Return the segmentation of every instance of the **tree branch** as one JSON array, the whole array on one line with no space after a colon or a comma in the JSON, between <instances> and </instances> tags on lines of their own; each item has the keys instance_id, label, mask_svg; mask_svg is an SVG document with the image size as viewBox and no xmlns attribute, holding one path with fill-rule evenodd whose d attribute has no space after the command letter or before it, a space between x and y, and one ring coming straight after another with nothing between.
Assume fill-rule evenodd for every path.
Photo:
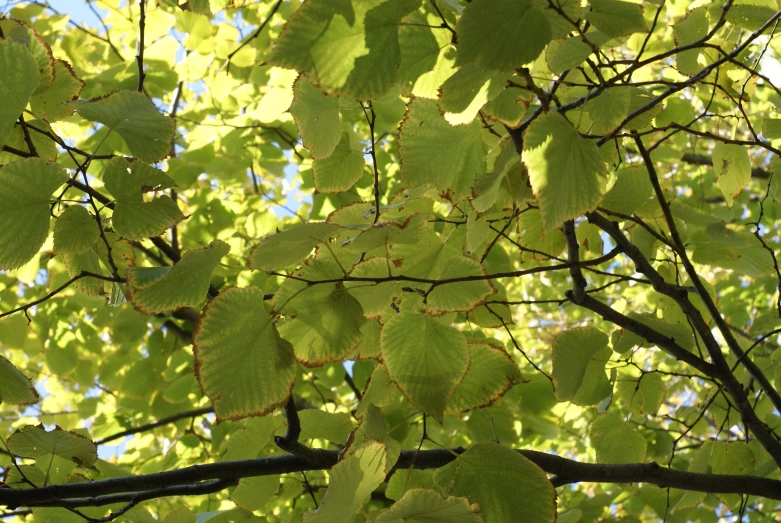
<instances>
[{"instance_id":1,"label":"tree branch","mask_svg":"<svg viewBox=\"0 0 781 523\"><path fill-rule=\"evenodd\" d=\"M294 455L282 455L246 460L197 465L178 470L135 476L126 476L84 483L63 484L37 488L17 489L0 489L0 504L13 508L20 506L46 506L60 500L72 507L127 502L133 497L151 499L176 495L203 494L197 488L221 490L241 478L328 469L338 462L340 451L321 450L320 456L327 462L314 464ZM582 482L611 483L649 483L657 486L712 493L728 493L760 496L781 501L781 481L754 476L706 474L669 469L652 462L614 465L584 463L558 456L531 450L517 451L550 474L556 474L561 485ZM414 467L418 469L432 469L441 467L453 461L465 449L411 450L402 451L396 465L392 471ZM214 480L223 482L220 488Z\"/></svg>"}]
</instances>

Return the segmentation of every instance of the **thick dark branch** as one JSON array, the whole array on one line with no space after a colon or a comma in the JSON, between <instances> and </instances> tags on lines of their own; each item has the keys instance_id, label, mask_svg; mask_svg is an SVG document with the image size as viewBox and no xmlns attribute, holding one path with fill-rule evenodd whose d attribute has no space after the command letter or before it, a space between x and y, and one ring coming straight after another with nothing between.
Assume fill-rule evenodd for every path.
<instances>
[{"instance_id":1,"label":"thick dark branch","mask_svg":"<svg viewBox=\"0 0 781 523\"><path fill-rule=\"evenodd\" d=\"M579 246L577 240L576 233L573 220L569 220L564 223L563 230L567 242L568 252L568 259L571 265L570 272L573 287L572 291L575 302L579 302L585 294L585 289L587 282L584 277L581 269L577 264L579 261Z\"/></svg>"},{"instance_id":2,"label":"thick dark branch","mask_svg":"<svg viewBox=\"0 0 781 523\"><path fill-rule=\"evenodd\" d=\"M701 280L699 274L686 253L685 246L679 234L668 203L661 188L654 164L640 137L635 137L635 142L642 156L648 170L651 183L669 229L672 240L686 272L731 351L741 362L767 395L777 410L781 412L781 395L769 381L765 375L751 359L743 357L743 351L734 337L730 329ZM715 365L721 367L731 375L721 353L720 348L711 334L709 326L704 326L698 330L703 338ZM693 321L698 320L699 312L688 314ZM684 300L676 300L681 304L689 299L686 296ZM726 388L731 392L731 388L725 383ZM707 331L707 336L700 331Z\"/></svg>"},{"instance_id":3,"label":"thick dark branch","mask_svg":"<svg viewBox=\"0 0 781 523\"><path fill-rule=\"evenodd\" d=\"M127 476L83 483L66 484L26 489L0 489L0 504L11 507L24 506L46 506L60 500L72 506L99 505L131 500L132 497L150 499L174 495L197 494L198 488L211 489L218 485L214 480L223 481L223 489L240 478L327 469L338 463L339 451L322 451L322 456L328 463L314 464L293 455L285 455L193 466L178 470L135 476ZM545 453L529 450L518 451L548 473L557 475L561 484L581 482L618 483L649 483L657 486L712 493L729 493L754 495L772 499L781 499L781 481L756 476L703 474L669 469L653 463L610 465L584 463ZM465 449L414 450L402 451L394 470L411 468L422 469L439 468L453 461ZM111 494L122 494L118 496L107 497Z\"/></svg>"},{"instance_id":4,"label":"thick dark branch","mask_svg":"<svg viewBox=\"0 0 781 523\"><path fill-rule=\"evenodd\" d=\"M573 291L567 291L567 297L574 303L600 315L604 319L632 333L661 348L676 359L684 362L708 376L716 374L716 368L693 353L687 350L677 343L674 338L665 335L646 325L615 310L608 305L584 293L578 300Z\"/></svg>"}]
</instances>

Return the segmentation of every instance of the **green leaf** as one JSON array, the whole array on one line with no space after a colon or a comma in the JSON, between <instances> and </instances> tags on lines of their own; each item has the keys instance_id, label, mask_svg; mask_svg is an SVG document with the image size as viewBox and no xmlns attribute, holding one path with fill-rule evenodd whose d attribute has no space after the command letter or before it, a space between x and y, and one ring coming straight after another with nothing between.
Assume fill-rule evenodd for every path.
<instances>
[{"instance_id":1,"label":"green leaf","mask_svg":"<svg viewBox=\"0 0 781 523\"><path fill-rule=\"evenodd\" d=\"M196 515L187 507L183 507L172 511L168 513L163 521L166 523L196 523L197 521Z\"/></svg>"},{"instance_id":2,"label":"green leaf","mask_svg":"<svg viewBox=\"0 0 781 523\"><path fill-rule=\"evenodd\" d=\"M30 405L39 402L39 396L34 386L32 381L21 372L8 360L0 355L0 402L4 402L12 405Z\"/></svg>"},{"instance_id":3,"label":"green leaf","mask_svg":"<svg viewBox=\"0 0 781 523\"><path fill-rule=\"evenodd\" d=\"M592 47L579 36L572 36L564 40L552 40L546 49L545 58L549 69L556 74L560 74L567 70L575 68L584 63L589 56L594 52ZM598 48L602 46L609 38L598 31L593 31L585 33L585 37ZM613 91L609 89L602 94Z\"/></svg>"},{"instance_id":4,"label":"green leaf","mask_svg":"<svg viewBox=\"0 0 781 523\"><path fill-rule=\"evenodd\" d=\"M78 114L86 120L103 124L108 130L116 132L124 141L133 156L146 163L153 163L163 160L169 153L175 133L175 123L173 119L160 114L152 101L141 93L129 91L120 91L96 100L72 102Z\"/></svg>"},{"instance_id":5,"label":"green leaf","mask_svg":"<svg viewBox=\"0 0 781 523\"><path fill-rule=\"evenodd\" d=\"M673 25L673 32L675 39L675 43L679 47L691 44L701 39L707 35L709 27L709 20L707 8L703 6L687 12L683 19ZM700 49L694 49L684 51L677 54L677 68L680 73L691 76L695 74L702 68L698 63Z\"/></svg>"},{"instance_id":6,"label":"green leaf","mask_svg":"<svg viewBox=\"0 0 781 523\"><path fill-rule=\"evenodd\" d=\"M627 403L631 411L638 414L646 414L655 416L663 402L667 391L660 373L646 373L638 380L625 378L618 381L618 393Z\"/></svg>"},{"instance_id":7,"label":"green leaf","mask_svg":"<svg viewBox=\"0 0 781 523\"><path fill-rule=\"evenodd\" d=\"M298 70L306 73L314 84L318 85L327 93L362 100L376 98L386 93L397 81L401 55L398 35L401 18L420 7L420 0L310 0L298 9L289 19L277 41L269 61L271 65Z\"/></svg>"},{"instance_id":8,"label":"green leaf","mask_svg":"<svg viewBox=\"0 0 781 523\"><path fill-rule=\"evenodd\" d=\"M434 491L427 489L413 489L408 491L395 503L391 507L380 514L374 522L379 523L395 523L399 522L420 523L482 523L483 519L473 511L466 497L448 497L444 498Z\"/></svg>"},{"instance_id":9,"label":"green leaf","mask_svg":"<svg viewBox=\"0 0 781 523\"><path fill-rule=\"evenodd\" d=\"M50 163L38 158L27 158L10 163L0 168L0 245L0 271L18 268L33 258L48 236L50 220L49 208L52 195L68 178L64 169L55 163Z\"/></svg>"},{"instance_id":10,"label":"green leaf","mask_svg":"<svg viewBox=\"0 0 781 523\"><path fill-rule=\"evenodd\" d=\"M593 123L588 131L597 134L609 134L616 129L629 114L631 95L631 90L623 87L617 87L606 90L596 97L590 100L585 104Z\"/></svg>"},{"instance_id":11,"label":"green leaf","mask_svg":"<svg viewBox=\"0 0 781 523\"><path fill-rule=\"evenodd\" d=\"M54 252L74 255L83 253L93 247L100 239L100 231L95 219L83 205L70 205L58 217L54 227Z\"/></svg>"},{"instance_id":12,"label":"green leaf","mask_svg":"<svg viewBox=\"0 0 781 523\"><path fill-rule=\"evenodd\" d=\"M597 418L592 425L590 434L592 445L595 449L598 463L605 464L642 463L645 459L647 443L644 437L629 423L625 421L615 414L609 413Z\"/></svg>"},{"instance_id":13,"label":"green leaf","mask_svg":"<svg viewBox=\"0 0 781 523\"><path fill-rule=\"evenodd\" d=\"M240 508L251 511L263 509L269 501L271 501L280 489L280 475L264 476L242 478L237 487L230 496L231 500Z\"/></svg>"},{"instance_id":14,"label":"green leaf","mask_svg":"<svg viewBox=\"0 0 781 523\"><path fill-rule=\"evenodd\" d=\"M502 123L510 127L517 127L521 122L527 111L528 101L527 102L528 93L519 88L511 87L505 87L498 96L484 105L482 110L488 119Z\"/></svg>"},{"instance_id":15,"label":"green leaf","mask_svg":"<svg viewBox=\"0 0 781 523\"><path fill-rule=\"evenodd\" d=\"M211 400L219 419L238 419L250 416L262 416L286 402L292 390L296 375L296 365L293 347L279 335L272 319L264 306L263 293L258 287L234 288L226 290L209 302L197 326L193 342L194 348L196 374L204 392Z\"/></svg>"},{"instance_id":16,"label":"green leaf","mask_svg":"<svg viewBox=\"0 0 781 523\"><path fill-rule=\"evenodd\" d=\"M517 365L498 342L494 340L476 341L469 340L468 345L470 357L470 365L462 381L456 388L448 405L448 411L465 412L481 407L488 407L510 390L515 384L524 382Z\"/></svg>"},{"instance_id":17,"label":"green leaf","mask_svg":"<svg viewBox=\"0 0 781 523\"><path fill-rule=\"evenodd\" d=\"M330 482L327 490L317 510L304 514L303 523L330 523L338 521L347 521L360 510L368 500L371 494L385 479L387 473L386 466L386 446L376 441L370 441L359 448L350 456L343 459L330 469Z\"/></svg>"},{"instance_id":18,"label":"green leaf","mask_svg":"<svg viewBox=\"0 0 781 523\"><path fill-rule=\"evenodd\" d=\"M349 414L342 412L332 413L317 409L310 409L304 409L299 411L299 415L302 429L299 439L303 441L314 439L326 440L339 445L343 445L348 442L348 437L352 431L352 423Z\"/></svg>"},{"instance_id":19,"label":"green leaf","mask_svg":"<svg viewBox=\"0 0 781 523\"><path fill-rule=\"evenodd\" d=\"M339 98L325 95L307 79L304 75L298 77L293 87L294 98L290 107L290 112L296 123L304 146L309 149L312 159L326 159L332 154L339 143L341 135L339 115Z\"/></svg>"},{"instance_id":20,"label":"green leaf","mask_svg":"<svg viewBox=\"0 0 781 523\"><path fill-rule=\"evenodd\" d=\"M551 39L552 35L550 24L540 9L534 7L532 0L475 0L466 6L456 28L458 39L458 65L471 64L487 69L512 71L536 59ZM489 40L492 44L486 45Z\"/></svg>"},{"instance_id":21,"label":"green leaf","mask_svg":"<svg viewBox=\"0 0 781 523\"><path fill-rule=\"evenodd\" d=\"M73 114L74 108L68 102L78 99L84 84L75 74L70 64L63 60L56 60L54 64L54 78L53 83L43 90L35 93L30 100L31 111L39 117L47 121L52 122L65 119Z\"/></svg>"},{"instance_id":22,"label":"green leaf","mask_svg":"<svg viewBox=\"0 0 781 523\"><path fill-rule=\"evenodd\" d=\"M248 267L255 270L276 271L297 264L307 257L317 245L331 237L337 235L341 228L335 225L326 223L308 222L268 236L262 240L253 248L248 261Z\"/></svg>"},{"instance_id":23,"label":"green leaf","mask_svg":"<svg viewBox=\"0 0 781 523\"><path fill-rule=\"evenodd\" d=\"M276 293L272 302L276 311L293 317L280 326L280 334L295 347L297 360L308 366L318 366L328 362L342 360L352 353L361 340L361 329L366 321L360 303L350 294L343 284L337 282L314 285L288 278ZM313 281L326 280L343 277L340 267L334 262L315 259L299 273L300 277Z\"/></svg>"},{"instance_id":24,"label":"green leaf","mask_svg":"<svg viewBox=\"0 0 781 523\"><path fill-rule=\"evenodd\" d=\"M579 327L562 332L554 341L552 358L553 366L552 375L556 391L556 396L559 401L570 401L575 399L584 382L584 378L589 377L599 376L603 388L608 385L606 392L596 402L610 394L609 383L604 372L604 367L610 353L608 346L608 338L606 334L593 327Z\"/></svg>"},{"instance_id":25,"label":"green leaf","mask_svg":"<svg viewBox=\"0 0 781 523\"><path fill-rule=\"evenodd\" d=\"M426 315L403 312L392 316L384 325L381 334L382 355L390 377L399 387L411 403L441 422L447 404L466 372L469 365L469 353L466 341L462 333L451 327L443 324Z\"/></svg>"},{"instance_id":26,"label":"green leaf","mask_svg":"<svg viewBox=\"0 0 781 523\"><path fill-rule=\"evenodd\" d=\"M4 72L0 78L0 90L3 94L3 102L0 106L0 151L5 143L15 124L27 105L33 93L39 85L41 79L36 59L25 46L13 41L9 38L0 39L0 70Z\"/></svg>"},{"instance_id":27,"label":"green leaf","mask_svg":"<svg viewBox=\"0 0 781 523\"><path fill-rule=\"evenodd\" d=\"M136 309L147 314L167 313L185 307L197 307L204 301L209 287L211 275L222 257L228 253L231 247L219 240L215 240L206 247L189 251L172 267L133 267L127 270L129 298Z\"/></svg>"},{"instance_id":28,"label":"green leaf","mask_svg":"<svg viewBox=\"0 0 781 523\"><path fill-rule=\"evenodd\" d=\"M434 287L427 299L427 312L434 316L440 315L449 312L468 312L485 302L488 297L497 291L487 279L476 279L444 284ZM485 271L479 262L464 256L458 256L450 259L445 263L440 276L441 279L467 278L485 276Z\"/></svg>"},{"instance_id":29,"label":"green leaf","mask_svg":"<svg viewBox=\"0 0 781 523\"><path fill-rule=\"evenodd\" d=\"M500 71L492 71L467 64L461 67L449 78L444 83L441 89L440 108L444 114L445 119L452 125L470 124L484 105L495 98L502 92L511 73Z\"/></svg>"},{"instance_id":30,"label":"green leaf","mask_svg":"<svg viewBox=\"0 0 781 523\"><path fill-rule=\"evenodd\" d=\"M369 319L380 317L384 311L390 307L394 297L401 293L401 286L396 282L385 282L374 285L367 285L363 282L347 283L350 294L358 300L361 305L365 317ZM376 257L365 260L354 267L350 274L351 277L367 277L371 278L387 276L388 272L387 259Z\"/></svg>"},{"instance_id":31,"label":"green leaf","mask_svg":"<svg viewBox=\"0 0 781 523\"><path fill-rule=\"evenodd\" d=\"M772 140L781 138L781 119L767 118L763 121L762 133L766 139Z\"/></svg>"},{"instance_id":32,"label":"green leaf","mask_svg":"<svg viewBox=\"0 0 781 523\"><path fill-rule=\"evenodd\" d=\"M653 188L651 185L647 169L644 165L627 166L618 172L616 181L612 188L608 191L600 205L601 207L628 215L632 215L636 210L649 201L653 194Z\"/></svg>"},{"instance_id":33,"label":"green leaf","mask_svg":"<svg viewBox=\"0 0 781 523\"><path fill-rule=\"evenodd\" d=\"M485 172L485 145L483 141L483 125L475 121L467 125L451 126L440 113L436 102L422 99L415 99L410 104L405 118L400 128L399 153L402 163L399 175L404 183L411 187L430 183L436 186L446 196L456 202L462 200L469 195L476 176Z\"/></svg>"},{"instance_id":34,"label":"green leaf","mask_svg":"<svg viewBox=\"0 0 781 523\"><path fill-rule=\"evenodd\" d=\"M766 276L774 273L773 260L768 252L751 233L734 231L720 224L714 224L707 227L704 233L698 233L692 237L694 250L692 260L697 263L715 266L734 271L739 274L754 278Z\"/></svg>"},{"instance_id":35,"label":"green leaf","mask_svg":"<svg viewBox=\"0 0 781 523\"><path fill-rule=\"evenodd\" d=\"M582 138L566 119L557 113L550 113L540 117L529 127L524 136L523 161L529 172L529 177L534 194L538 198L544 233L561 227L566 220L575 218L596 208L604 195L604 177L606 170L596 145L590 141Z\"/></svg>"},{"instance_id":36,"label":"green leaf","mask_svg":"<svg viewBox=\"0 0 781 523\"><path fill-rule=\"evenodd\" d=\"M399 389L391 380L386 369L385 365L381 363L376 366L371 375L360 403L354 414L359 419L364 417L372 405L379 407L384 407L391 404L399 398Z\"/></svg>"},{"instance_id":37,"label":"green leaf","mask_svg":"<svg viewBox=\"0 0 781 523\"><path fill-rule=\"evenodd\" d=\"M398 80L402 95L407 97L414 96L434 99L438 97L438 89L442 84L454 71L456 48L451 43L451 34L447 31L437 30L434 26L441 22L436 13L428 13L418 10L407 16L402 22L399 32L399 38L401 57Z\"/></svg>"},{"instance_id":38,"label":"green leaf","mask_svg":"<svg viewBox=\"0 0 781 523\"><path fill-rule=\"evenodd\" d=\"M97 459L97 449L95 444L88 439L73 432L66 431L57 426L52 431L45 431L42 425L38 426L28 425L16 431L8 438L7 443L8 450L18 457L35 458L43 457L49 459L54 455L88 467L94 464Z\"/></svg>"},{"instance_id":39,"label":"green leaf","mask_svg":"<svg viewBox=\"0 0 781 523\"><path fill-rule=\"evenodd\" d=\"M648 109L643 109L643 111L635 116L623 126L630 130L640 130L646 128L652 124L654 118L661 113L664 108L663 103L659 103ZM630 92L630 101L628 110L628 114L632 114L644 107L656 97L653 93L644 89L636 87L626 87Z\"/></svg>"},{"instance_id":40,"label":"green leaf","mask_svg":"<svg viewBox=\"0 0 781 523\"><path fill-rule=\"evenodd\" d=\"M124 158L113 158L107 164L103 177L106 188L116 199L112 219L112 223L117 233L131 241L159 235L182 220L184 216L174 201L166 194L144 202L144 193L170 188L175 185L172 179L161 171L139 162L128 163Z\"/></svg>"},{"instance_id":41,"label":"green leaf","mask_svg":"<svg viewBox=\"0 0 781 523\"><path fill-rule=\"evenodd\" d=\"M777 3L773 0L736 0L726 14L726 20L732 24L750 31L756 31L775 14L778 8Z\"/></svg>"},{"instance_id":42,"label":"green leaf","mask_svg":"<svg viewBox=\"0 0 781 523\"><path fill-rule=\"evenodd\" d=\"M348 132L343 132L341 140L334 151L329 157L319 160L314 160L312 168L314 176L315 185L318 191L326 193L335 193L347 191L360 179L364 171L364 161L362 151L351 149L349 136Z\"/></svg>"},{"instance_id":43,"label":"green leaf","mask_svg":"<svg viewBox=\"0 0 781 523\"><path fill-rule=\"evenodd\" d=\"M747 149L740 145L717 142L713 150L713 165L717 178L718 185L729 207L733 206L733 198L738 196L749 182L751 177L751 161Z\"/></svg>"},{"instance_id":44,"label":"green leaf","mask_svg":"<svg viewBox=\"0 0 781 523\"><path fill-rule=\"evenodd\" d=\"M96 251L96 247L103 244L93 244L93 246L82 252L63 252L63 261L67 269L69 277L74 277L83 272L88 272L96 274L102 274L100 259ZM105 287L106 282L97 278L85 277L76 281L73 285L80 290L91 296L100 296L106 294Z\"/></svg>"},{"instance_id":45,"label":"green leaf","mask_svg":"<svg viewBox=\"0 0 781 523\"><path fill-rule=\"evenodd\" d=\"M586 15L586 19L605 34L611 37L627 36L634 33L647 31L643 15L642 5L635 3L618 0L589 0L592 9Z\"/></svg>"},{"instance_id":46,"label":"green leaf","mask_svg":"<svg viewBox=\"0 0 781 523\"><path fill-rule=\"evenodd\" d=\"M544 523L556 521L556 492L544 472L537 466L519 453L509 448L489 442L476 443L453 462L437 470L434 477L435 481L446 495L467 496L470 502L479 504L485 523Z\"/></svg>"}]
</instances>

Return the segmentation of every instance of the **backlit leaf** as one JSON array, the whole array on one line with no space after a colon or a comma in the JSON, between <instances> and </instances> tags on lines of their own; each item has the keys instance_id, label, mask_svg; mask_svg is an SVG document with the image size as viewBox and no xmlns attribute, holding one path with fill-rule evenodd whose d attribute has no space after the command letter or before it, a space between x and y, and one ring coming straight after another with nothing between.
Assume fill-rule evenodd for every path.
<instances>
[{"instance_id":1,"label":"backlit leaf","mask_svg":"<svg viewBox=\"0 0 781 523\"><path fill-rule=\"evenodd\" d=\"M481 509L481 515L486 523L544 523L556 521L556 494L546 475L539 467L517 452L509 448L489 442L484 442L473 445L453 462L437 470L434 477L436 482L445 494L468 497L470 503L477 503Z\"/></svg>"},{"instance_id":2,"label":"backlit leaf","mask_svg":"<svg viewBox=\"0 0 781 523\"><path fill-rule=\"evenodd\" d=\"M596 451L597 461L604 464L637 463L645 460L647 444L642 434L635 429L633 425L614 414L609 413L598 417L591 427L591 438L592 444Z\"/></svg>"},{"instance_id":3,"label":"backlit leaf","mask_svg":"<svg viewBox=\"0 0 781 523\"><path fill-rule=\"evenodd\" d=\"M371 441L364 444L351 455L338 463L330 470L330 481L328 489L320 502L319 508L313 512L306 513L303 519L304 523L330 523L336 521L346 521L359 511L369 498L371 494L384 480L387 473L386 466L386 446L376 441Z\"/></svg>"},{"instance_id":4,"label":"backlit leaf","mask_svg":"<svg viewBox=\"0 0 781 523\"><path fill-rule=\"evenodd\" d=\"M230 247L220 240L215 240L205 247L187 252L173 267L134 267L127 270L129 299L138 310L147 314L170 312L185 307L197 307L205 300L212 273L222 257L229 253Z\"/></svg>"},{"instance_id":5,"label":"backlit leaf","mask_svg":"<svg viewBox=\"0 0 781 523\"><path fill-rule=\"evenodd\" d=\"M607 347L608 341L607 335L593 327L582 327L564 331L554 340L552 357L553 363L553 371L552 375L556 390L556 396L559 401L569 401L574 399L584 383L584 379L588 374L593 375L599 373L603 386L608 385L607 378L604 373L604 367L610 353ZM609 389L596 402L607 396L610 391Z\"/></svg>"},{"instance_id":6,"label":"backlit leaf","mask_svg":"<svg viewBox=\"0 0 781 523\"><path fill-rule=\"evenodd\" d=\"M311 222L293 227L269 236L260 241L253 249L248 260L248 266L252 269L270 271L282 269L301 262L320 243L339 233L340 227L331 224Z\"/></svg>"},{"instance_id":7,"label":"backlit leaf","mask_svg":"<svg viewBox=\"0 0 781 523\"><path fill-rule=\"evenodd\" d=\"M173 119L160 114L152 101L142 93L127 91L120 91L97 100L72 102L78 114L87 120L101 123L108 129L117 133L124 141L133 156L144 162L153 163L164 159L170 152L176 124Z\"/></svg>"},{"instance_id":8,"label":"backlit leaf","mask_svg":"<svg viewBox=\"0 0 781 523\"><path fill-rule=\"evenodd\" d=\"M485 147L482 136L482 126L478 121L455 127L449 124L439 111L436 102L420 99L411 102L400 130L399 153L402 163L400 174L401 179L410 186L414 186L431 183L455 202L467 197L477 175L485 172Z\"/></svg>"},{"instance_id":9,"label":"backlit leaf","mask_svg":"<svg viewBox=\"0 0 781 523\"><path fill-rule=\"evenodd\" d=\"M475 0L466 6L456 28L459 40L457 64L471 64L485 68L511 71L537 58L552 37L550 23L541 10L534 6L531 0ZM486 40L491 40L495 45L485 46Z\"/></svg>"},{"instance_id":10,"label":"backlit leaf","mask_svg":"<svg viewBox=\"0 0 781 523\"><path fill-rule=\"evenodd\" d=\"M325 192L342 192L351 188L363 175L365 163L363 157L362 151L353 150L350 146L349 134L344 132L339 143L330 156L321 160L314 160L313 167L315 185L318 191Z\"/></svg>"},{"instance_id":11,"label":"backlit leaf","mask_svg":"<svg viewBox=\"0 0 781 523\"><path fill-rule=\"evenodd\" d=\"M613 37L625 36L646 30L642 7L640 4L621 0L589 0L591 11L586 14L586 18L598 29L607 35Z\"/></svg>"},{"instance_id":12,"label":"backlit leaf","mask_svg":"<svg viewBox=\"0 0 781 523\"><path fill-rule=\"evenodd\" d=\"M85 206L73 205L65 209L58 217L54 227L54 249L55 253L81 254L95 245L100 239L100 231L95 220Z\"/></svg>"},{"instance_id":13,"label":"backlit leaf","mask_svg":"<svg viewBox=\"0 0 781 523\"><path fill-rule=\"evenodd\" d=\"M293 87L294 98L289 110L296 122L304 145L314 159L325 159L331 155L339 142L341 136L339 116L339 98L326 95L311 83L307 77L299 76Z\"/></svg>"},{"instance_id":14,"label":"backlit leaf","mask_svg":"<svg viewBox=\"0 0 781 523\"><path fill-rule=\"evenodd\" d=\"M381 334L382 355L390 377L399 387L412 403L439 421L441 421L447 404L456 388L463 378L469 365L469 354L464 336L454 328L442 324L427 315L410 313L401 313L391 317L383 327Z\"/></svg>"},{"instance_id":15,"label":"backlit leaf","mask_svg":"<svg viewBox=\"0 0 781 523\"><path fill-rule=\"evenodd\" d=\"M463 497L450 497L444 498L434 491L427 489L412 489L407 492L395 503L388 509L380 514L375 523L395 523L399 521L414 523L480 523L484 520L473 511L467 499Z\"/></svg>"},{"instance_id":16,"label":"backlit leaf","mask_svg":"<svg viewBox=\"0 0 781 523\"><path fill-rule=\"evenodd\" d=\"M39 158L30 158L15 161L0 168L0 245L0 269L12 269L22 266L36 254L48 235L50 222L49 201L53 193L68 179L65 170L57 164L47 162Z\"/></svg>"},{"instance_id":17,"label":"backlit leaf","mask_svg":"<svg viewBox=\"0 0 781 523\"><path fill-rule=\"evenodd\" d=\"M106 188L116 199L112 220L113 227L120 235L130 240L136 240L159 235L182 220L184 216L174 201L167 195L156 196L149 201L144 201L144 193L170 188L176 184L162 172L139 162L127 163L123 158L113 158L106 167L103 178Z\"/></svg>"},{"instance_id":18,"label":"backlit leaf","mask_svg":"<svg viewBox=\"0 0 781 523\"><path fill-rule=\"evenodd\" d=\"M30 405L39 402L39 396L31 380L21 372L9 361L0 355L0 403L4 403L14 405Z\"/></svg>"},{"instance_id":19,"label":"backlit leaf","mask_svg":"<svg viewBox=\"0 0 781 523\"><path fill-rule=\"evenodd\" d=\"M0 82L0 90L3 94L3 102L0 106L0 150L4 144L7 138L29 101L30 97L39 85L40 81L40 76L35 58L26 47L9 39L10 38L0 39L0 68L3 72Z\"/></svg>"},{"instance_id":20,"label":"backlit leaf","mask_svg":"<svg viewBox=\"0 0 781 523\"><path fill-rule=\"evenodd\" d=\"M529 172L529 178L535 195L538 199L542 218L543 231L547 232L558 228L567 220L577 217L596 208L603 196L605 167L595 144L580 136L568 121L559 114L552 113L540 117L529 127L524 136L523 160Z\"/></svg>"},{"instance_id":21,"label":"backlit leaf","mask_svg":"<svg viewBox=\"0 0 781 523\"><path fill-rule=\"evenodd\" d=\"M237 419L252 415L261 416L284 404L290 395L296 374L296 365L293 348L290 343L280 337L275 325L264 305L263 292L256 287L227 289L209 303L198 325L194 338L195 365L197 377L205 394L212 400L218 419Z\"/></svg>"},{"instance_id":22,"label":"backlit leaf","mask_svg":"<svg viewBox=\"0 0 781 523\"><path fill-rule=\"evenodd\" d=\"M310 0L292 15L278 39L270 60L271 65L304 71L314 83L330 94L364 100L378 97L386 93L396 81L401 57L398 36L399 25L402 18L420 5L420 0L368 0L364 1L346 0Z\"/></svg>"},{"instance_id":23,"label":"backlit leaf","mask_svg":"<svg viewBox=\"0 0 781 523\"><path fill-rule=\"evenodd\" d=\"M746 148L740 145L717 143L714 148L713 153L713 164L717 177L717 181L719 188L724 196L728 206L732 206L734 197L738 196L743 190L748 183L751 177L751 162Z\"/></svg>"},{"instance_id":24,"label":"backlit leaf","mask_svg":"<svg viewBox=\"0 0 781 523\"><path fill-rule=\"evenodd\" d=\"M8 438L7 443L8 450L17 456L31 458L58 456L85 466L90 466L94 464L97 458L97 450L95 444L88 439L73 432L66 431L57 426L52 430L46 431L43 426L32 426L28 425L16 431Z\"/></svg>"}]
</instances>

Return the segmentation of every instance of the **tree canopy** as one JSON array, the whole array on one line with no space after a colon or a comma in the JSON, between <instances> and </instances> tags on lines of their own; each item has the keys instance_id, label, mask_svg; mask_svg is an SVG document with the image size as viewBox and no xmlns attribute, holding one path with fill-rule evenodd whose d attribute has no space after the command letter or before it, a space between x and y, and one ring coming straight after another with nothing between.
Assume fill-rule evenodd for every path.
<instances>
[{"instance_id":1,"label":"tree canopy","mask_svg":"<svg viewBox=\"0 0 781 523\"><path fill-rule=\"evenodd\" d=\"M776 40L781 6L776 0L94 0L62 4L10 1L0 7L0 502L2 520L53 523L103 522L436 523L569 523L598 521L771 522L781 510L781 132L781 40Z\"/></svg>"}]
</instances>

